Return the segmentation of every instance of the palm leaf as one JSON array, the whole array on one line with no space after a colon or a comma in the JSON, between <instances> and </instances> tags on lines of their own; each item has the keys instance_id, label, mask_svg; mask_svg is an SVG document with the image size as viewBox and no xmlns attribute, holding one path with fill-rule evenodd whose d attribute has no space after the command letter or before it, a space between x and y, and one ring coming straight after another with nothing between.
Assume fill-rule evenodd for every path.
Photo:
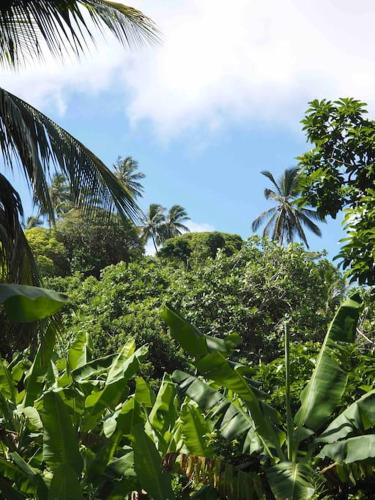
<instances>
[{"instance_id":1,"label":"palm leaf","mask_svg":"<svg viewBox=\"0 0 375 500\"><path fill-rule=\"evenodd\" d=\"M276 209L277 208L271 208L261 213L252 223L252 229L254 232L257 231L261 224L275 213Z\"/></svg>"},{"instance_id":2,"label":"palm leaf","mask_svg":"<svg viewBox=\"0 0 375 500\"><path fill-rule=\"evenodd\" d=\"M294 196L298 191L298 185L297 181L298 175L298 167L294 167L285 170L279 180L278 184L280 188L282 195L286 197Z\"/></svg>"},{"instance_id":3,"label":"palm leaf","mask_svg":"<svg viewBox=\"0 0 375 500\"><path fill-rule=\"evenodd\" d=\"M121 43L131 45L144 41L158 40L157 31L152 21L137 10L119 3L105 0L61 0L57 1L43 0L8 0L0 6L0 63L10 66L17 66L28 60L41 58L46 50L57 56L72 52L78 55L84 51L89 41L93 42L94 28L102 32L106 29L114 35ZM84 10L88 15L84 16Z\"/></svg>"},{"instance_id":4,"label":"palm leaf","mask_svg":"<svg viewBox=\"0 0 375 500\"><path fill-rule=\"evenodd\" d=\"M309 228L311 232L312 232L317 236L321 237L322 235L320 228L311 220L309 216L305 215L306 214L301 211L297 211L297 215L296 213L297 218L301 220L304 225Z\"/></svg>"},{"instance_id":5,"label":"palm leaf","mask_svg":"<svg viewBox=\"0 0 375 500\"><path fill-rule=\"evenodd\" d=\"M270 171L266 170L265 170L261 172L261 174L268 178L272 183L275 187L277 191L278 194L282 195L282 193L280 189L280 187L274 178L272 173Z\"/></svg>"},{"instance_id":6,"label":"palm leaf","mask_svg":"<svg viewBox=\"0 0 375 500\"><path fill-rule=\"evenodd\" d=\"M21 165L27 180L31 184L35 198L41 206L43 212L49 214L50 218L54 221L54 212L48 186L48 178L51 173L51 168L67 177L75 203L90 213L93 208L91 202L93 198L99 199L102 208L110 210L114 204L121 216L135 219L139 218L139 210L132 196L121 184L110 170L90 151L80 142L46 116L24 101L0 88L0 147L6 165L12 168L16 165Z\"/></svg>"}]
</instances>

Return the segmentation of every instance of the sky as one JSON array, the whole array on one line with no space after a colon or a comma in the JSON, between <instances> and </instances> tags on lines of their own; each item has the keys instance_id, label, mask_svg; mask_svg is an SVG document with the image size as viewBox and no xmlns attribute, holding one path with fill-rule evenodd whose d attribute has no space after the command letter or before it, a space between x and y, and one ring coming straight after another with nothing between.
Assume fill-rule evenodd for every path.
<instances>
[{"instance_id":1,"label":"sky","mask_svg":"<svg viewBox=\"0 0 375 500\"><path fill-rule=\"evenodd\" d=\"M63 63L46 56L45 62L14 72L1 72L1 85L38 107L88 146L108 165L112 165L118 155L135 157L145 175L145 195L141 203L144 209L153 202L169 207L175 203L184 206L192 219L191 230L216 230L237 233L246 238L251 234L251 220L272 204L264 199L263 191L268 181L259 173L266 168L278 176L284 169L295 165L295 158L309 149L299 123L311 99L324 98L354 97L368 102L370 115L375 112L375 58L373 52L373 24L375 17L375 3L371 0L234 0L129 0L128 4L140 9L154 20L162 34L160 44L125 49L109 35L97 38L97 47L78 61L70 58ZM339 221L328 221L322 228L323 238L307 235L313 250L327 249L331 258L340 250L338 241L343 235ZM14 181L21 194L28 214L32 211L31 198L23 179L15 176Z\"/></svg>"}]
</instances>

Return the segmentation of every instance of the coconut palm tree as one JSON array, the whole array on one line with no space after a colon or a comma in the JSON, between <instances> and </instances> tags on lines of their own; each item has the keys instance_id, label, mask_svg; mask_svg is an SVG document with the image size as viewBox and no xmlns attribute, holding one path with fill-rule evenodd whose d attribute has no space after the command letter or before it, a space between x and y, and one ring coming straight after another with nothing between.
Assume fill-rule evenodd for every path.
<instances>
[{"instance_id":1,"label":"coconut palm tree","mask_svg":"<svg viewBox=\"0 0 375 500\"><path fill-rule=\"evenodd\" d=\"M144 218L142 227L141 228L141 235L143 240L145 244L151 239L153 243L155 249L156 255L158 252L158 246L162 243L163 239L163 233L166 220L165 215L165 208L158 204L150 204L148 211Z\"/></svg>"},{"instance_id":2,"label":"coconut palm tree","mask_svg":"<svg viewBox=\"0 0 375 500\"><path fill-rule=\"evenodd\" d=\"M117 160L114 166L114 171L115 175L119 181L123 184L134 198L142 197L144 189L142 183L139 181L145 178L145 174L138 171L138 162L130 156L124 158L120 157Z\"/></svg>"},{"instance_id":3,"label":"coconut palm tree","mask_svg":"<svg viewBox=\"0 0 375 500\"><path fill-rule=\"evenodd\" d=\"M313 221L324 222L324 219L315 211L301 206L298 199L299 191L299 172L297 168L286 169L277 182L270 171L262 171L261 173L270 180L276 190L265 188L264 195L267 200L271 200L275 202L276 206L261 213L252 223L252 229L255 233L263 223L266 223L263 232L263 236L269 236L274 240L281 244L293 242L296 236L303 241L307 248L309 248L303 226L307 227L310 230L317 236L321 236L321 232L319 228Z\"/></svg>"},{"instance_id":4,"label":"coconut palm tree","mask_svg":"<svg viewBox=\"0 0 375 500\"><path fill-rule=\"evenodd\" d=\"M136 219L140 213L134 199L113 174L97 157L80 142L38 110L13 94L0 87L0 149L4 166L10 170L20 167L32 191L34 200L42 213L46 214L53 223L55 215L49 187L50 173L57 173L66 176L73 201L88 213L93 199L100 199L102 207L110 209L115 207L121 216ZM46 51L60 58L66 54L82 54L87 48L89 43L94 41L93 29L101 31L108 30L121 42L129 45L146 40L153 40L158 36L153 23L139 11L121 4L105 0L8 0L0 5L0 65L18 69L26 64L42 58ZM26 244L25 239L16 237L22 229L19 223L15 233L14 214L21 214L18 195L7 186L7 191L0 190L0 205L3 217L7 213L12 215L12 224L3 226L2 230L14 228L8 235L0 231L0 248L6 248L12 240L14 245ZM11 254L0 251L0 257L4 259ZM11 266L21 266L21 261L17 262L13 258ZM15 255L28 255L28 253L16 250ZM2 260L0 267L11 264ZM14 205L11 211L9 203L13 200Z\"/></svg>"},{"instance_id":5,"label":"coconut palm tree","mask_svg":"<svg viewBox=\"0 0 375 500\"><path fill-rule=\"evenodd\" d=\"M27 217L26 223L24 227L25 227L26 230L41 226L44 223L39 215L34 216L34 215L31 216Z\"/></svg>"},{"instance_id":6,"label":"coconut palm tree","mask_svg":"<svg viewBox=\"0 0 375 500\"><path fill-rule=\"evenodd\" d=\"M182 206L178 205L173 205L169 210L166 216L164 225L163 230L163 241L169 238L180 235L184 232L189 232L189 228L182 223L191 220L186 211Z\"/></svg>"}]
</instances>

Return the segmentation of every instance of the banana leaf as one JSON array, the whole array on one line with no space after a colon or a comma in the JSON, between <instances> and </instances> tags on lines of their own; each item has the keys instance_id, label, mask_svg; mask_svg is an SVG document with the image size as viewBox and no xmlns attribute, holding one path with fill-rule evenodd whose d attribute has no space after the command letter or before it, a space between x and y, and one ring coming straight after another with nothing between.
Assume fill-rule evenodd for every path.
<instances>
[{"instance_id":1,"label":"banana leaf","mask_svg":"<svg viewBox=\"0 0 375 500\"><path fill-rule=\"evenodd\" d=\"M301 395L301 406L295 417L295 423L301 427L306 427L315 431L324 425L341 400L346 386L350 369L350 354L355 341L357 324L361 307L361 300L358 294L355 294L341 305L329 327L325 340L320 351L314 371L310 380Z\"/></svg>"},{"instance_id":2,"label":"banana leaf","mask_svg":"<svg viewBox=\"0 0 375 500\"><path fill-rule=\"evenodd\" d=\"M54 472L61 466L68 466L72 468L78 478L82 470L83 465L82 458L79 451L78 438L77 434L74 428L67 408L58 393L50 391L44 394L43 399L43 409L40 413L44 431L43 436L43 459Z\"/></svg>"},{"instance_id":3,"label":"banana leaf","mask_svg":"<svg viewBox=\"0 0 375 500\"><path fill-rule=\"evenodd\" d=\"M81 487L76 475L72 468L68 465L62 463L56 470L53 475L49 490L48 500L83 500L83 497Z\"/></svg>"},{"instance_id":4,"label":"banana leaf","mask_svg":"<svg viewBox=\"0 0 375 500\"><path fill-rule=\"evenodd\" d=\"M342 440L337 442L325 445L322 449L319 456L322 458L328 457L336 462L341 463L350 464L354 462L366 461L375 458L375 434L369 434L350 438L346 440Z\"/></svg>"},{"instance_id":5,"label":"banana leaf","mask_svg":"<svg viewBox=\"0 0 375 500\"><path fill-rule=\"evenodd\" d=\"M161 459L152 440L145 432L142 423L135 426L133 430L134 446L134 466L139 481L142 487L153 500L173 500L175 497L171 485L171 480L170 476L167 472L163 472Z\"/></svg>"},{"instance_id":6,"label":"banana leaf","mask_svg":"<svg viewBox=\"0 0 375 500\"><path fill-rule=\"evenodd\" d=\"M267 478L272 491L276 499L285 500L283 499L294 500L306 500L312 498L315 492L313 471L307 464L287 462L280 462L267 470Z\"/></svg>"},{"instance_id":7,"label":"banana leaf","mask_svg":"<svg viewBox=\"0 0 375 500\"><path fill-rule=\"evenodd\" d=\"M41 288L24 285L8 284L0 284L0 304L2 304L10 320L21 322L31 322L44 319L58 312L67 302L67 298L61 294L53 291Z\"/></svg>"},{"instance_id":8,"label":"banana leaf","mask_svg":"<svg viewBox=\"0 0 375 500\"><path fill-rule=\"evenodd\" d=\"M375 426L375 390L373 390L363 396L358 400L352 404L346 409L336 418L335 418L317 440L324 443L333 443L344 438L349 434L355 431L364 432Z\"/></svg>"}]
</instances>

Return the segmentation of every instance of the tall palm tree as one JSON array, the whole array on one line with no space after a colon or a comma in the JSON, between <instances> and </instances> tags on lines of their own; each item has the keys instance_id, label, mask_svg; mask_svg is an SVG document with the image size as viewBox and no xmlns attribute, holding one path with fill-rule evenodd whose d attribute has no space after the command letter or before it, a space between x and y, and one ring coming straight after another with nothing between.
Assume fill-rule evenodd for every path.
<instances>
[{"instance_id":1,"label":"tall palm tree","mask_svg":"<svg viewBox=\"0 0 375 500\"><path fill-rule=\"evenodd\" d=\"M115 168L114 173L117 178L128 190L133 197L134 198L142 197L144 189L142 184L140 181L145 178L145 174L139 171L138 170L138 162L130 156L124 158L120 157L117 160L114 166Z\"/></svg>"},{"instance_id":2,"label":"tall palm tree","mask_svg":"<svg viewBox=\"0 0 375 500\"><path fill-rule=\"evenodd\" d=\"M178 205L173 205L169 210L166 216L164 225L163 230L163 239L165 240L172 237L177 236L185 232L189 232L189 228L182 223L191 220L186 211L182 206Z\"/></svg>"},{"instance_id":3,"label":"tall palm tree","mask_svg":"<svg viewBox=\"0 0 375 500\"><path fill-rule=\"evenodd\" d=\"M266 222L263 232L263 236L270 236L272 240L278 241L281 244L293 242L296 236L302 240L308 249L309 247L303 227L304 225L317 236L321 236L321 232L319 228L313 221L324 222L324 219L315 211L301 206L298 199L299 191L299 173L298 168L286 169L277 182L270 171L262 171L261 173L270 180L276 190L265 188L264 195L267 200L271 200L275 202L276 206L261 213L252 223L252 229L255 233L262 224Z\"/></svg>"},{"instance_id":4,"label":"tall palm tree","mask_svg":"<svg viewBox=\"0 0 375 500\"><path fill-rule=\"evenodd\" d=\"M54 222L55 215L49 188L50 171L66 176L74 202L89 213L92 199L101 199L101 206L111 209L115 207L121 216L136 219L140 213L134 199L107 167L85 146L41 112L18 97L0 87L0 152L5 166L10 169L20 168L32 190L34 200L40 208ZM158 37L153 23L138 10L107 0L7 0L0 5L0 65L17 68L42 57L47 50L58 57L71 53L79 54L85 51L89 42L94 42L93 27L101 31L108 30L121 42L129 45L146 40L154 40ZM3 209L3 215L10 212L4 209L12 199L14 204L12 215L20 213L17 195L9 197L7 192L0 191L0 205ZM16 246L27 241L23 238L15 238L14 231L6 234L2 231L0 235L0 248L9 246L11 239ZM17 262L13 258L12 266L22 265L21 261ZM10 254L1 252L1 259ZM3 260L0 266L7 265ZM23 255L18 250L16 255Z\"/></svg>"},{"instance_id":5,"label":"tall palm tree","mask_svg":"<svg viewBox=\"0 0 375 500\"><path fill-rule=\"evenodd\" d=\"M144 218L142 227L141 228L141 232L142 238L145 244L151 239L153 243L155 249L156 255L158 252L158 246L162 243L163 239L163 235L164 227L166 221L165 214L165 208L158 204L150 204L148 211Z\"/></svg>"},{"instance_id":6,"label":"tall palm tree","mask_svg":"<svg viewBox=\"0 0 375 500\"><path fill-rule=\"evenodd\" d=\"M35 215L30 215L32 216L27 217L26 223L24 227L25 227L26 230L34 228L39 227L41 226L43 222L39 215L33 216Z\"/></svg>"}]
</instances>

